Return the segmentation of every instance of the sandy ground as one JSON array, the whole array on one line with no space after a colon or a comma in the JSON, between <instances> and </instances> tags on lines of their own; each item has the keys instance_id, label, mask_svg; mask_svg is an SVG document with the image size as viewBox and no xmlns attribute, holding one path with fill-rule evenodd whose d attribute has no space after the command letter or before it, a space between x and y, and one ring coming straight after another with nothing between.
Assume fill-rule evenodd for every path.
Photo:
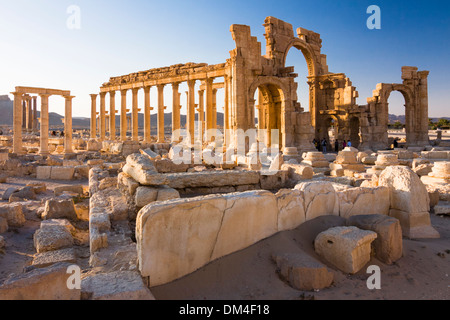
<instances>
[{"instance_id":1,"label":"sandy ground","mask_svg":"<svg viewBox=\"0 0 450 320\"><path fill-rule=\"evenodd\" d=\"M344 220L338 217L320 217L304 224L295 230L283 232L262 241L248 248L217 260L191 274L166 285L150 288L156 299L171 300L325 300L405 300L425 299L430 300L450 300L450 217L441 217L431 214L432 224L441 234L441 239L415 240L403 240L403 257L392 265L386 265L374 258L356 275L347 275L328 265L335 275L334 282L330 288L314 292L304 292L292 288L278 276L276 265L271 258L272 254L303 252L325 262L314 253L313 242L317 234L331 227L342 225ZM370 264L381 267L381 290L368 290L366 283L370 275L365 272Z\"/></svg>"}]
</instances>

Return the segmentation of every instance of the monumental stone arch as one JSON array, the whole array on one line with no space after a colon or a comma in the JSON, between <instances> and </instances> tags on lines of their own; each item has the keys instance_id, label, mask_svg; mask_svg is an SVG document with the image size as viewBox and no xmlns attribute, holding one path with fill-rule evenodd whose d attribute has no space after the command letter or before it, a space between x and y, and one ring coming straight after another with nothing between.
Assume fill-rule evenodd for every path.
<instances>
[{"instance_id":1,"label":"monumental stone arch","mask_svg":"<svg viewBox=\"0 0 450 320\"><path fill-rule=\"evenodd\" d=\"M237 133L255 129L258 117L257 129L268 134L258 135L259 141L271 146L270 130L278 130L279 140L275 141L279 148L290 153L314 151L313 139L325 139L331 144L329 133L333 127L334 139L351 141L353 146L363 149L384 149L388 147L388 100L390 92L397 90L404 95L406 103L408 146L428 146L428 120L427 71L418 72L416 67L402 67L403 84L379 84L366 105L357 105L358 92L351 81L344 73L333 73L329 71L326 55L322 54L322 41L319 34L299 27L294 35L293 25L273 17L266 17L264 25L265 29L266 51L263 56L261 43L252 34L248 25L231 24L230 31L236 47L230 51L230 58L223 63L212 65L204 63L187 63L152 69L111 78L100 87L99 140L106 139L106 116L105 94L110 94L110 127L115 128L115 94L119 91L121 96L120 109L120 137L115 137L115 130L110 130L109 140L126 140L128 106L126 100L127 90L133 93L131 113L132 140L139 141L138 118L139 107L138 90L144 90L145 100L143 104L144 118L144 142L150 142L150 110L158 111L158 142L167 141L164 129L164 86L172 86L172 142L174 134L180 127L180 101L179 84L186 81L189 87L187 103L187 121L186 130L193 141L210 144L214 139L208 131L217 129L216 90L224 88L224 129L232 134L226 136L226 147L237 147L241 143ZM308 69L307 82L309 86L309 113L298 102L297 92L298 86L294 67L286 66L286 56L294 48L304 56ZM158 90L158 99L151 108L150 93L152 87ZM96 94L92 96L92 115L97 115ZM197 133L194 123L196 118L200 120L203 132ZM200 83L200 90L196 93L195 82ZM95 133L95 120L90 131ZM213 81L223 78L223 83ZM197 93L199 104L195 104Z\"/></svg>"},{"instance_id":2,"label":"monumental stone arch","mask_svg":"<svg viewBox=\"0 0 450 320\"><path fill-rule=\"evenodd\" d=\"M361 129L365 134L364 144L376 149L380 149L388 147L388 133L387 133L389 118L388 101L389 97L393 91L399 91L403 96L405 101L406 131L406 141L408 147L412 147L428 145L428 87L427 83L428 71L420 71L415 67L402 67L402 79L404 80L402 84L393 84L379 83L373 93L373 97L367 99L368 103L368 115L371 120L369 125L363 125Z\"/></svg>"}]
</instances>

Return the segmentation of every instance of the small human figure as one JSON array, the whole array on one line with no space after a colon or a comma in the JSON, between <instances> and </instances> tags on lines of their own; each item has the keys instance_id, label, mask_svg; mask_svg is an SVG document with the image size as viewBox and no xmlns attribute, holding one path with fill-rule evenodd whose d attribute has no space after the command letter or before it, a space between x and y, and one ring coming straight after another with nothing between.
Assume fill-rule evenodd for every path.
<instances>
[{"instance_id":1,"label":"small human figure","mask_svg":"<svg viewBox=\"0 0 450 320\"><path fill-rule=\"evenodd\" d=\"M321 143L323 152L323 153L327 153L327 142L325 138L324 137Z\"/></svg>"},{"instance_id":2,"label":"small human figure","mask_svg":"<svg viewBox=\"0 0 450 320\"><path fill-rule=\"evenodd\" d=\"M351 147L352 145L351 141L349 140L347 143L347 147Z\"/></svg>"},{"instance_id":3,"label":"small human figure","mask_svg":"<svg viewBox=\"0 0 450 320\"><path fill-rule=\"evenodd\" d=\"M314 138L313 143L314 145L317 150L319 150L319 144L317 140L315 139Z\"/></svg>"},{"instance_id":4,"label":"small human figure","mask_svg":"<svg viewBox=\"0 0 450 320\"><path fill-rule=\"evenodd\" d=\"M56 136L56 131L52 131L51 135L54 136Z\"/></svg>"},{"instance_id":5,"label":"small human figure","mask_svg":"<svg viewBox=\"0 0 450 320\"><path fill-rule=\"evenodd\" d=\"M338 152L339 150L339 143L337 139L335 141L335 152Z\"/></svg>"},{"instance_id":6,"label":"small human figure","mask_svg":"<svg viewBox=\"0 0 450 320\"><path fill-rule=\"evenodd\" d=\"M64 137L64 131L61 131L60 136L63 137Z\"/></svg>"},{"instance_id":7,"label":"small human figure","mask_svg":"<svg viewBox=\"0 0 450 320\"><path fill-rule=\"evenodd\" d=\"M342 146L344 150L347 146L347 144L346 140L343 140L343 143Z\"/></svg>"},{"instance_id":8,"label":"small human figure","mask_svg":"<svg viewBox=\"0 0 450 320\"><path fill-rule=\"evenodd\" d=\"M394 148L398 148L398 143L397 138L395 138L393 143L394 147Z\"/></svg>"}]
</instances>

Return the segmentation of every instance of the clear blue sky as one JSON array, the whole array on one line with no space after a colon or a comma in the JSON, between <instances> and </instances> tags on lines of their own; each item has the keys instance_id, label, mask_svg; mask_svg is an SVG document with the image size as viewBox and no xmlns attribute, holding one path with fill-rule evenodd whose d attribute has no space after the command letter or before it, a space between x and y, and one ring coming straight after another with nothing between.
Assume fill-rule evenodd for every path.
<instances>
[{"instance_id":1,"label":"clear blue sky","mask_svg":"<svg viewBox=\"0 0 450 320\"><path fill-rule=\"evenodd\" d=\"M99 87L111 77L153 68L188 62L202 62L213 64L225 62L235 45L229 30L230 24L247 24L261 43L265 55L264 22L265 16L273 16L291 23L295 29L301 27L320 33L323 41L322 52L327 55L330 72L345 72L359 92L358 104L365 104L378 82L393 83L401 82L401 66L416 66L421 70L429 70L429 116L450 116L450 1L364 1L290 1L242 0L216 1L194 0L172 1L109 1L20 0L10 1L0 0L0 94L6 94L14 90L15 86L36 86L71 90L74 96L74 116L90 116L90 93L98 93ZM307 103L306 64L300 52L293 48L289 54L287 64L294 66L299 74L300 101L304 107ZM381 30L370 30L366 28L367 7L374 4L381 8ZM70 5L80 6L81 30L71 30L65 25L70 15L66 11ZM402 94L393 94L390 100L390 113L404 114ZM63 100L55 97L50 100L50 110L63 114ZM171 95L169 86L166 93L167 112L171 112ZM156 102L156 90L152 88L152 101ZM181 101L184 106L187 100L183 94ZM181 87L182 93L188 88Z\"/></svg>"}]
</instances>

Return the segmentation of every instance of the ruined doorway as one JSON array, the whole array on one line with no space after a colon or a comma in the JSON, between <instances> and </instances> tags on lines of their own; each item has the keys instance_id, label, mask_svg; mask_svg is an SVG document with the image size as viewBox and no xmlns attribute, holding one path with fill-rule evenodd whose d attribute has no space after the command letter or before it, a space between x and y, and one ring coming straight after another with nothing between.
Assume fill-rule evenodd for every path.
<instances>
[{"instance_id":1,"label":"ruined doorway","mask_svg":"<svg viewBox=\"0 0 450 320\"><path fill-rule=\"evenodd\" d=\"M360 121L358 117L352 117L350 120L350 135L349 139L351 142L352 147L358 148L361 142L360 127Z\"/></svg>"}]
</instances>

